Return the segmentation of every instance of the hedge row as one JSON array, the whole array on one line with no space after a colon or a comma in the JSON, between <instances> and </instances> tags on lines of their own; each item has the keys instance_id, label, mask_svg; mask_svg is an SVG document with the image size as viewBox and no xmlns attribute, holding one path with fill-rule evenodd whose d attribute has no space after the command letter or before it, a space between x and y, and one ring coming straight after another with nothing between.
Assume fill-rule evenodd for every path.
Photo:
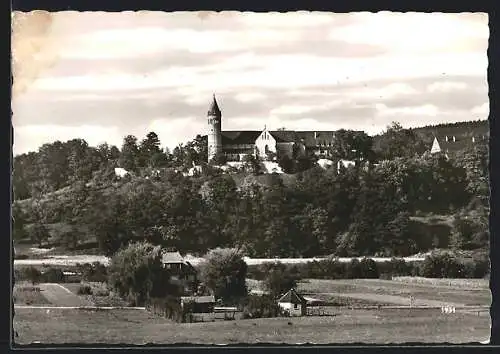
<instances>
[{"instance_id":1,"label":"hedge row","mask_svg":"<svg viewBox=\"0 0 500 354\"><path fill-rule=\"evenodd\" d=\"M180 299L181 298L169 296L162 298L151 298L147 300L145 305L146 309L156 315L173 320L180 323L192 322L192 310L191 306L181 306Z\"/></svg>"},{"instance_id":2,"label":"hedge row","mask_svg":"<svg viewBox=\"0 0 500 354\"><path fill-rule=\"evenodd\" d=\"M15 281L29 281L33 283L63 283L66 281L65 276L62 269L53 267L49 267L42 272L37 268L32 266L28 266L14 270L14 277Z\"/></svg>"},{"instance_id":3,"label":"hedge row","mask_svg":"<svg viewBox=\"0 0 500 354\"><path fill-rule=\"evenodd\" d=\"M325 260L309 262L304 264L286 265L287 271L297 276L297 278L328 279L361 279L378 278L389 279L395 276L418 276L432 278L483 278L488 276L490 268L489 264L489 260L487 256L478 256L468 259L461 259L449 253L428 255L423 262L407 262L402 259L393 258L389 261L383 262L377 262L368 258L364 258L360 260L354 259L350 262L341 262L333 258ZM269 264L248 266L247 277L259 280L264 280L268 273Z\"/></svg>"},{"instance_id":4,"label":"hedge row","mask_svg":"<svg viewBox=\"0 0 500 354\"><path fill-rule=\"evenodd\" d=\"M16 281L29 281L33 283L40 283L47 282L54 283L79 282L82 280L89 282L107 282L107 270L106 266L98 262L93 263L77 264L76 267L71 267L71 272L73 272L79 275L76 277L68 277L64 275L65 271L70 269L69 267L62 268L58 267L44 267L41 271L38 267L30 266L20 267L14 269L14 276Z\"/></svg>"}]
</instances>

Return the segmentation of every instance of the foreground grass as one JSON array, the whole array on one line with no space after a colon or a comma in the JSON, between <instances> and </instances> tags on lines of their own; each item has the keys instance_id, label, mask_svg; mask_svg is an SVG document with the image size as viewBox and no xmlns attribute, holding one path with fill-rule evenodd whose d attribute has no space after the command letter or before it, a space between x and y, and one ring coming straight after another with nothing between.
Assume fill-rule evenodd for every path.
<instances>
[{"instance_id":1,"label":"foreground grass","mask_svg":"<svg viewBox=\"0 0 500 354\"><path fill-rule=\"evenodd\" d=\"M280 318L185 324L173 323L140 310L123 310L91 311L60 309L50 311L38 309L16 309L13 326L20 336L16 339L16 344L28 344L35 341L43 343L81 343L138 344L152 343L167 344L184 343L205 344L258 343L287 343L291 344L304 343L400 343L411 342L434 343L457 343L478 342L489 338L489 317L460 313L449 315L442 315L439 310L388 310L354 310L338 309L335 316L322 317Z\"/></svg>"},{"instance_id":2,"label":"foreground grass","mask_svg":"<svg viewBox=\"0 0 500 354\"><path fill-rule=\"evenodd\" d=\"M29 282L21 282L14 285L13 294L13 300L15 304L20 305L50 305L50 303L43 295L41 290L39 286L30 284Z\"/></svg>"}]
</instances>

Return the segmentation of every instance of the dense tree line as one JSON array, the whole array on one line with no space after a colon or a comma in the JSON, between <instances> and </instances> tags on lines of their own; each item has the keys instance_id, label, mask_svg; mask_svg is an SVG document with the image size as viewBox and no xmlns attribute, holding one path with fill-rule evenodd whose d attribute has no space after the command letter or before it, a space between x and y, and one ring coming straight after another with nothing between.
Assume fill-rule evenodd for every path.
<instances>
[{"instance_id":1,"label":"dense tree line","mask_svg":"<svg viewBox=\"0 0 500 354\"><path fill-rule=\"evenodd\" d=\"M63 143L59 141L42 145L37 152L26 153L14 157L13 164L13 185L14 199L21 200L33 197L38 198L46 194L77 183L99 182L113 177L115 167L120 167L137 174L146 173L158 168L173 167L184 169L207 160L206 138L199 135L192 141L178 146L171 152L167 149L162 149L157 133L151 132L139 143L137 137L130 135L124 138L121 150L116 147L105 143L95 147L90 147L84 139L74 139Z\"/></svg>"},{"instance_id":2,"label":"dense tree line","mask_svg":"<svg viewBox=\"0 0 500 354\"><path fill-rule=\"evenodd\" d=\"M330 148L336 158L352 158L357 162L355 166L338 171L335 165L325 170L308 161L295 175L296 183L286 186L279 174L270 175L268 184L244 183L237 185L232 175L207 166L199 176L185 177L181 172L193 165L206 161L206 138L200 136L170 152L162 149L157 135L151 132L140 142L133 136L126 136L121 150L104 145L94 149L81 140L43 145L39 152L15 157L14 186L18 199L32 198L21 207L19 203L14 206L14 236L19 239L28 236L41 246L49 237L49 225L64 223L66 227L54 238L69 248L75 248L91 236L95 237L101 251L110 256L125 245L138 240L186 252L202 254L217 247L236 247L249 256L314 256L324 254L351 255L408 255L430 247L425 235L415 231L411 217L419 213L456 214L450 245L459 248L480 248L487 244L487 221L488 186L487 150L481 147L450 157L423 153L425 144L412 132L394 124L389 127L377 145L364 133L344 131ZM113 169L117 165L135 173L135 178L116 179ZM258 174L258 161L246 159L249 173ZM66 186L72 186L66 193L47 193ZM464 221L468 215L474 216Z\"/></svg>"}]
</instances>

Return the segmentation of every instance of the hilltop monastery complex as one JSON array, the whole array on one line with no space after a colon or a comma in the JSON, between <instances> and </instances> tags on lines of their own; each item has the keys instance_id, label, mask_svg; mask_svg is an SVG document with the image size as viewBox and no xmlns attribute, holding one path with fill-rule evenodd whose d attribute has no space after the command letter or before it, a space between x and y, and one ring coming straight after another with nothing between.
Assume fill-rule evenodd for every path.
<instances>
[{"instance_id":1,"label":"hilltop monastery complex","mask_svg":"<svg viewBox=\"0 0 500 354\"><path fill-rule=\"evenodd\" d=\"M219 155L224 155L228 161L240 161L244 155L253 154L265 158L271 153L281 156L286 155L290 157L297 154L313 153L317 155L323 154L328 157L328 149L335 137L335 131L303 131L277 130L273 131L269 130L265 127L261 130L227 131L222 131L221 121L222 113L214 96L207 113L208 133L208 161Z\"/></svg>"}]
</instances>

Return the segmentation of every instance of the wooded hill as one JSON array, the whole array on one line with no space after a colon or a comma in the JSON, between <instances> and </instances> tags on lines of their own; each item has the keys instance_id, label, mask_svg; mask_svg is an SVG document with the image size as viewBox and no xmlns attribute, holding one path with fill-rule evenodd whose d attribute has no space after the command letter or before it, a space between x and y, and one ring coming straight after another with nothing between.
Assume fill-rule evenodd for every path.
<instances>
[{"instance_id":1,"label":"wooded hill","mask_svg":"<svg viewBox=\"0 0 500 354\"><path fill-rule=\"evenodd\" d=\"M244 162L245 172L226 174L206 164L206 140L199 135L192 141L177 147L171 152L161 149L157 135L151 132L139 143L136 137L127 136L121 149L103 144L98 147L90 147L82 139L45 144L38 152L16 156L14 160L14 237L18 242L23 241L45 246L58 246L74 250L91 241L96 241L101 253L110 254L131 241L145 240L184 252L203 253L215 247L239 246L250 256L315 256L323 254L352 255L406 255L437 247L453 247L471 249L486 247L488 242L487 215L488 181L487 151L484 144L468 144L454 156L425 154L431 146L412 130L406 130L395 124L378 138L376 147L371 137L359 132L343 131L331 148L335 158L350 158L353 150L360 152L374 163L368 168L354 167L338 172L336 168L324 169L315 166L315 157L309 156L279 162L287 174L262 174L257 160L249 159ZM433 233L415 227L415 223L429 224L428 213L444 215L448 221L445 233L440 225ZM187 177L178 171L185 171L194 164L205 164L204 171L199 176ZM118 178L113 171L119 166L133 172L133 177ZM476 126L478 122L460 123L464 126Z\"/></svg>"}]
</instances>

